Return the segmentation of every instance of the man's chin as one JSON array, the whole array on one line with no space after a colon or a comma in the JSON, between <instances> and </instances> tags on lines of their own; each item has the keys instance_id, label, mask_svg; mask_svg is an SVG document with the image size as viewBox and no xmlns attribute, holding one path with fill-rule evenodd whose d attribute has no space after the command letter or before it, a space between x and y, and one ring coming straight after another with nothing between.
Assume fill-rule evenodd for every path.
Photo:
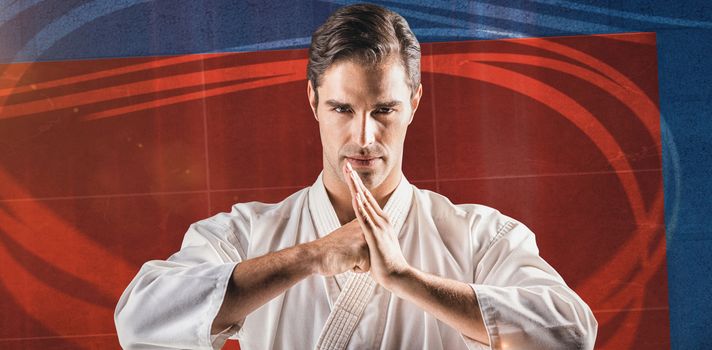
<instances>
[{"instance_id":1,"label":"man's chin","mask_svg":"<svg viewBox=\"0 0 712 350\"><path fill-rule=\"evenodd\" d=\"M356 170L365 186L370 190L378 186L382 182L384 177L380 169L358 169L360 170L353 169Z\"/></svg>"},{"instance_id":2,"label":"man's chin","mask_svg":"<svg viewBox=\"0 0 712 350\"><path fill-rule=\"evenodd\" d=\"M385 169L386 165L382 157L379 161L379 163L372 167L358 166L352 166L353 170L359 175L359 177L366 187L370 190L379 185L384 180L385 176ZM349 162L345 157L343 162ZM345 166L345 163L342 164Z\"/></svg>"}]
</instances>

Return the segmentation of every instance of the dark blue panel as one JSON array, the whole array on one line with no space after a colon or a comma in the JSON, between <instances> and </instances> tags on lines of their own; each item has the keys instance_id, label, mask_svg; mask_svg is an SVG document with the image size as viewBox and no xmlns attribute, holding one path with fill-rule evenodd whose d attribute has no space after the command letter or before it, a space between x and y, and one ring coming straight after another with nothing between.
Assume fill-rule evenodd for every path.
<instances>
[{"instance_id":1,"label":"dark blue panel","mask_svg":"<svg viewBox=\"0 0 712 350\"><path fill-rule=\"evenodd\" d=\"M712 349L712 333L709 328L712 323L712 313L708 312L712 303L712 281L709 277L712 273L712 267L709 263L712 246L712 240L707 239L698 241L669 241L667 253L668 263L671 328L672 344L672 349ZM712 232L708 232L708 237L712 236Z\"/></svg>"},{"instance_id":2,"label":"dark blue panel","mask_svg":"<svg viewBox=\"0 0 712 350\"><path fill-rule=\"evenodd\" d=\"M657 33L659 64L659 78L660 90L665 92L665 97L676 101L679 97L690 99L705 99L710 102L712 95L712 66L709 62L712 58L712 29L686 29L682 30L662 30Z\"/></svg>"},{"instance_id":3,"label":"dark blue panel","mask_svg":"<svg viewBox=\"0 0 712 350\"><path fill-rule=\"evenodd\" d=\"M59 14L55 21L42 28L30 28L29 32L35 32L35 38L25 47L18 48L12 47L4 48L0 60L7 61L38 61L87 58L140 56L222 51L236 51L251 50L265 46L280 47L306 46L315 27L324 20L337 5L315 6L319 3L298 1L276 4L268 2L198 1L164 1L150 2L111 2L111 5L78 7L68 14ZM280 25L265 19L280 19ZM300 42L294 38L303 38Z\"/></svg>"},{"instance_id":4,"label":"dark blue panel","mask_svg":"<svg viewBox=\"0 0 712 350\"><path fill-rule=\"evenodd\" d=\"M667 145L663 148L666 219L668 240L689 240L712 239L708 232L712 226L712 215L710 215L710 198L712 198L712 187L709 182L712 177L712 130L712 108L708 100L678 97L673 101L667 101L662 110L664 120L668 130L663 135L663 142Z\"/></svg>"},{"instance_id":5,"label":"dark blue panel","mask_svg":"<svg viewBox=\"0 0 712 350\"><path fill-rule=\"evenodd\" d=\"M659 82L661 99L662 128L667 128L663 134L663 150L666 209L666 220L669 240L687 240L712 239L707 233L712 224L712 218L709 214L712 208L712 187L709 181L712 177L712 104L712 67L708 62L712 54L712 30L688 29L684 30L666 30L657 32L658 48Z\"/></svg>"}]
</instances>

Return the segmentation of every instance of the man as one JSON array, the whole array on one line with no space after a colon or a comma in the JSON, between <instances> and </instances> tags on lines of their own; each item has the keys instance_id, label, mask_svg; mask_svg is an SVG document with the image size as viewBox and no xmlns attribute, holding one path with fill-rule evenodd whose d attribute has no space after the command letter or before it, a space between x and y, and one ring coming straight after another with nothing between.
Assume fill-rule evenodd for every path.
<instances>
[{"instance_id":1,"label":"man","mask_svg":"<svg viewBox=\"0 0 712 350\"><path fill-rule=\"evenodd\" d=\"M533 233L519 222L486 206L470 204L456 205L437 193L414 187L401 172L404 139L422 95L419 43L401 16L375 5L354 5L338 9L313 35L309 54L307 95L320 131L323 148L323 170L314 183L274 205L255 202L234 204L231 213L222 213L190 225L180 251L165 261L147 261L123 294L116 309L115 320L122 347L129 349L168 348L220 348L229 336L238 338L243 349L412 349L592 349L598 325L587 305L569 288L555 270L539 257Z\"/></svg>"}]
</instances>

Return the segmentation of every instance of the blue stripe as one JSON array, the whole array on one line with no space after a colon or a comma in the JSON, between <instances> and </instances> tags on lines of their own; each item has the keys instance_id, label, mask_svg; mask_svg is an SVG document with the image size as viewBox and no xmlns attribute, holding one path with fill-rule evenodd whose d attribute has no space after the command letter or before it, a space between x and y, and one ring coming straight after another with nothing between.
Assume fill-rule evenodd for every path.
<instances>
[{"instance_id":1,"label":"blue stripe","mask_svg":"<svg viewBox=\"0 0 712 350\"><path fill-rule=\"evenodd\" d=\"M654 24L662 24L685 27L705 28L712 29L712 21L700 21L653 15L647 15L635 12L623 11L572 2L560 0L530 0L537 3L553 5L568 9L578 10L587 13L594 13L608 16L647 22ZM649 1L652 6L657 1Z\"/></svg>"}]
</instances>

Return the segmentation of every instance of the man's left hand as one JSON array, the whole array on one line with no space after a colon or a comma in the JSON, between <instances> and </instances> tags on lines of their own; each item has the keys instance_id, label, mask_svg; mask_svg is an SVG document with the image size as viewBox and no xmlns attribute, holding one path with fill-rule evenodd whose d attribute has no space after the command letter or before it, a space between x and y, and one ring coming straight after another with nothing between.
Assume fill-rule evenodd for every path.
<instances>
[{"instance_id":1,"label":"man's left hand","mask_svg":"<svg viewBox=\"0 0 712 350\"><path fill-rule=\"evenodd\" d=\"M387 215L381 208L370 192L362 182L358 174L351 167L347 161L343 171L352 196L352 204L368 245L370 258L370 269L372 278L385 288L390 290L392 285L396 283L397 279L407 272L410 267L404 257L401 250L396 233Z\"/></svg>"}]
</instances>

